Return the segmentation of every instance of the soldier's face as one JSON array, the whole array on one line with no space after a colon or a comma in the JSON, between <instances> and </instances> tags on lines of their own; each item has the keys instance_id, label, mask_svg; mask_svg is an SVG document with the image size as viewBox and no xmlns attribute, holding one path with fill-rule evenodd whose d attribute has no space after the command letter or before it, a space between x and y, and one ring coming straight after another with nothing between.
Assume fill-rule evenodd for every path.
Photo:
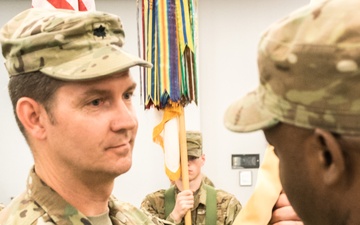
<instances>
[{"instance_id":1,"label":"soldier's face","mask_svg":"<svg viewBox=\"0 0 360 225\"><path fill-rule=\"evenodd\" d=\"M47 139L48 149L47 156L52 162L64 168L68 168L72 173L76 173L80 176L95 175L114 177L126 172L130 169L132 162L132 152L137 131L138 123L132 104L133 93L136 86L128 71L99 80L84 82L71 82L60 88L55 95L55 99L51 112L54 121L47 123Z\"/></svg>"},{"instance_id":2,"label":"soldier's face","mask_svg":"<svg viewBox=\"0 0 360 225\"><path fill-rule=\"evenodd\" d=\"M201 168L204 164L205 160L205 155L203 154L202 156L198 157L190 157L188 158L188 162L189 180L191 181L198 177L201 173Z\"/></svg>"},{"instance_id":3,"label":"soldier's face","mask_svg":"<svg viewBox=\"0 0 360 225\"><path fill-rule=\"evenodd\" d=\"M301 128L283 123L282 123L264 131L266 138L270 144L274 146L275 152L279 159L279 163L280 177L283 188L289 199L291 204L302 220L308 224L319 224L314 222L315 218L313 208L322 208L318 213L326 208L326 204L328 204L326 197L321 189L322 185L322 180L319 171L321 165L318 161L319 157L317 149L319 142L315 138L313 130Z\"/></svg>"}]
</instances>

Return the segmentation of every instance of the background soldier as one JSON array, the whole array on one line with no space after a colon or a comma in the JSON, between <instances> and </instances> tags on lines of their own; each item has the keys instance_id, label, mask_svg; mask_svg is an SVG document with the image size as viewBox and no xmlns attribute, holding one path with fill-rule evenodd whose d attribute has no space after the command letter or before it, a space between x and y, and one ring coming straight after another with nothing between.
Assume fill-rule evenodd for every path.
<instances>
[{"instance_id":1,"label":"background soldier","mask_svg":"<svg viewBox=\"0 0 360 225\"><path fill-rule=\"evenodd\" d=\"M235 218L241 209L241 204L233 195L223 190L214 188L204 183L201 169L205 162L205 154L203 154L202 145L202 137L200 132L194 131L187 131L186 134L187 141L188 159L189 174L190 190L183 190L181 179L175 181L175 185L167 190L159 190L146 196L141 205L141 208L150 213L160 218L177 223L181 223L187 211L191 209L192 223L195 224L202 224L227 225L232 224Z\"/></svg>"}]
</instances>

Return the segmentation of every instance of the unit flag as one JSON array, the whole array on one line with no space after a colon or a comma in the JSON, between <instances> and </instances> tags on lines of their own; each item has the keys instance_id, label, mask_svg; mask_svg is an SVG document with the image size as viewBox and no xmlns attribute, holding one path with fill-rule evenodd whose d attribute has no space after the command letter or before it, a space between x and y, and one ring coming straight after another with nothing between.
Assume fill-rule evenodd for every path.
<instances>
[{"instance_id":1,"label":"unit flag","mask_svg":"<svg viewBox=\"0 0 360 225\"><path fill-rule=\"evenodd\" d=\"M55 8L62 9L66 9L78 11L94 11L96 10L95 5L95 1L93 0L32 0L32 7L35 8L40 8L51 9Z\"/></svg>"}]
</instances>

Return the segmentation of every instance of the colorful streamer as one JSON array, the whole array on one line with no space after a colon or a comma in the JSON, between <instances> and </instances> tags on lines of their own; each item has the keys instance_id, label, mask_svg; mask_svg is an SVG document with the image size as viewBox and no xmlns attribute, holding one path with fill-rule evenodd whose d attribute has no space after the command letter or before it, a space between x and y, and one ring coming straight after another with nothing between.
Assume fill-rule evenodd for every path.
<instances>
[{"instance_id":1,"label":"colorful streamer","mask_svg":"<svg viewBox=\"0 0 360 225\"><path fill-rule=\"evenodd\" d=\"M184 174L187 178L187 153L185 135L184 112L183 107L192 102L197 103L197 88L196 47L195 43L196 31L196 0L142 0L142 10L137 10L142 12L142 30L143 58L152 63L153 67L144 70L142 88L145 110L153 107L164 111L163 120L153 129L153 141L162 146L165 156L165 170L168 177L173 181L179 179L182 174L183 184L188 188L188 180L186 185L184 181Z\"/></svg>"},{"instance_id":2,"label":"colorful streamer","mask_svg":"<svg viewBox=\"0 0 360 225\"><path fill-rule=\"evenodd\" d=\"M170 102L175 103L179 103L184 106L192 102L197 103L198 94L197 93L197 86L196 49L195 43L196 24L195 19L196 7L194 0L142 0L143 50L143 57L154 65L152 69L145 69L144 74L144 82L143 86L144 102L145 108L148 109L152 106L159 109L164 109Z\"/></svg>"}]
</instances>

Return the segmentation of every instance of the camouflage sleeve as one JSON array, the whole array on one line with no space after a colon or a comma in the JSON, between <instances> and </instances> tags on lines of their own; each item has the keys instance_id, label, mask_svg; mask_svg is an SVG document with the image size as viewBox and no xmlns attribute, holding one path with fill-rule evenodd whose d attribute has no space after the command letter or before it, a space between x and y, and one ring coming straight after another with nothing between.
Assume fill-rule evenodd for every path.
<instances>
[{"instance_id":1,"label":"camouflage sleeve","mask_svg":"<svg viewBox=\"0 0 360 225\"><path fill-rule=\"evenodd\" d=\"M218 218L222 218L223 221L224 219L224 224L229 225L233 224L234 221L236 217L242 208L242 206L235 196L222 190L218 190L217 198L220 199L220 204L217 206L221 209L217 211L222 213L221 214L223 215L218 215Z\"/></svg>"},{"instance_id":2,"label":"camouflage sleeve","mask_svg":"<svg viewBox=\"0 0 360 225\"><path fill-rule=\"evenodd\" d=\"M178 225L178 223L175 223L175 222L170 215L166 218L165 217L164 199L165 189L164 191L163 189L147 195L142 202L140 207L146 214L151 216L154 218L153 220L155 223L154 219L159 221L165 224L174 224ZM182 222L179 224L183 224Z\"/></svg>"},{"instance_id":3,"label":"camouflage sleeve","mask_svg":"<svg viewBox=\"0 0 360 225\"><path fill-rule=\"evenodd\" d=\"M146 211L151 214L161 219L165 219L164 199L164 196L165 190L160 190L153 193L147 195L142 202L140 208L144 211Z\"/></svg>"},{"instance_id":4,"label":"camouflage sleeve","mask_svg":"<svg viewBox=\"0 0 360 225\"><path fill-rule=\"evenodd\" d=\"M236 217L242 208L242 206L238 200L234 197L232 197L229 202L229 205L227 211L227 215L226 224L231 225L234 221Z\"/></svg>"},{"instance_id":5,"label":"camouflage sleeve","mask_svg":"<svg viewBox=\"0 0 360 225\"><path fill-rule=\"evenodd\" d=\"M178 225L173 222L174 221L169 220L165 220L155 216L147 211L143 209L141 209L146 216L156 225Z\"/></svg>"},{"instance_id":6,"label":"camouflage sleeve","mask_svg":"<svg viewBox=\"0 0 360 225\"><path fill-rule=\"evenodd\" d=\"M184 223L184 219L183 219L179 222L174 222L176 221L172 218L171 213L166 219L166 221L170 222L175 225L183 225Z\"/></svg>"}]
</instances>

